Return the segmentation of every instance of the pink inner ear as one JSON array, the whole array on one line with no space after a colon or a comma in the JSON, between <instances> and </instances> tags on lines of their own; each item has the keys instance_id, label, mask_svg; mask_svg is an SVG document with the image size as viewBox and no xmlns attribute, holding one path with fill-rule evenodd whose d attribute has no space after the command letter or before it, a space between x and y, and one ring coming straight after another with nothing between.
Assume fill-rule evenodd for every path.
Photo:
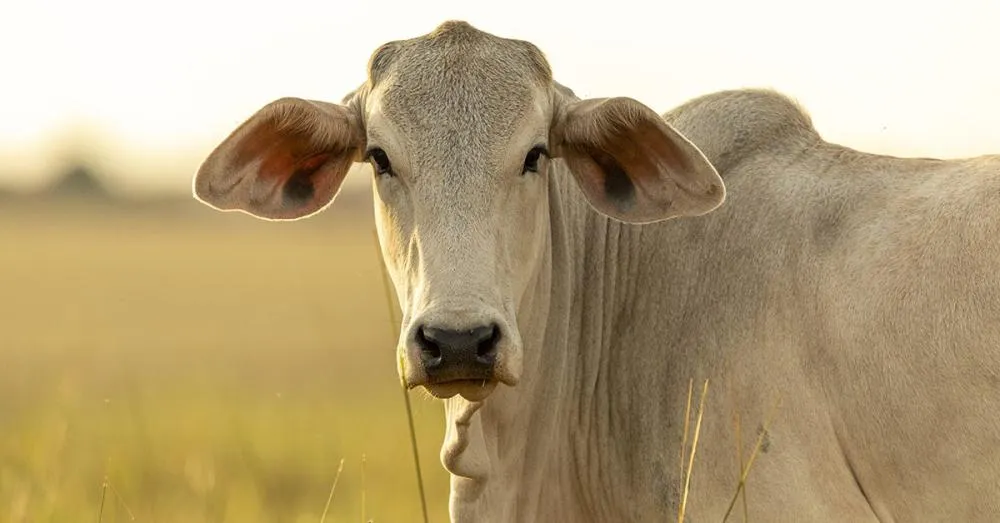
<instances>
[{"instance_id":1,"label":"pink inner ear","mask_svg":"<svg viewBox=\"0 0 1000 523\"><path fill-rule=\"evenodd\" d=\"M322 153L307 158L299 163L299 166L296 172L307 171L305 172L313 173L323 165L330 157L332 153Z\"/></svg>"},{"instance_id":2,"label":"pink inner ear","mask_svg":"<svg viewBox=\"0 0 1000 523\"><path fill-rule=\"evenodd\" d=\"M237 163L244 165L256 159L261 159L258 176L272 180L277 185L283 185L295 179L307 179L330 158L331 153L323 151L306 136L296 133L280 133L273 124L260 126L255 132L245 138L240 145Z\"/></svg>"},{"instance_id":3,"label":"pink inner ear","mask_svg":"<svg viewBox=\"0 0 1000 523\"><path fill-rule=\"evenodd\" d=\"M322 153L310 157L298 163L291 176L286 179L280 188L283 201L294 205L306 203L315 196L318 184L322 183L322 180L316 180L315 175L326 163L331 158L331 153Z\"/></svg>"}]
</instances>

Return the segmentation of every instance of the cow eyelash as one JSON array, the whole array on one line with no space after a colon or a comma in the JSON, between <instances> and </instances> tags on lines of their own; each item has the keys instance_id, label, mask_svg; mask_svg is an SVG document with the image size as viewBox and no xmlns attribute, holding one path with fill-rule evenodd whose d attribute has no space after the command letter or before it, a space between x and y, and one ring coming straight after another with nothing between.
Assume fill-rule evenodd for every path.
<instances>
[{"instance_id":1,"label":"cow eyelash","mask_svg":"<svg viewBox=\"0 0 1000 523\"><path fill-rule=\"evenodd\" d=\"M536 145L528 152L525 158L522 170L522 174L525 174L529 172L538 172L538 162L542 155L548 156L548 152L544 145Z\"/></svg>"},{"instance_id":2,"label":"cow eyelash","mask_svg":"<svg viewBox=\"0 0 1000 523\"><path fill-rule=\"evenodd\" d=\"M383 175L394 176L391 164L387 155L383 149L377 147L373 147L366 152L364 160L372 162L376 174Z\"/></svg>"}]
</instances>

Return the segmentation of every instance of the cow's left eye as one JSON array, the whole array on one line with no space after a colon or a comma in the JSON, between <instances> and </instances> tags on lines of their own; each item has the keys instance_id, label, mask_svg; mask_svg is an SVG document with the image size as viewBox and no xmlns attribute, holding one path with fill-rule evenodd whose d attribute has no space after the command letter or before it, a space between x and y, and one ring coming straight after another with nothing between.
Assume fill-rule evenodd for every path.
<instances>
[{"instance_id":1,"label":"cow's left eye","mask_svg":"<svg viewBox=\"0 0 1000 523\"><path fill-rule=\"evenodd\" d=\"M543 154L547 155L547 152L544 146L537 145L529 151L525 158L523 166L522 174L529 172L538 172L538 163L540 158Z\"/></svg>"}]
</instances>

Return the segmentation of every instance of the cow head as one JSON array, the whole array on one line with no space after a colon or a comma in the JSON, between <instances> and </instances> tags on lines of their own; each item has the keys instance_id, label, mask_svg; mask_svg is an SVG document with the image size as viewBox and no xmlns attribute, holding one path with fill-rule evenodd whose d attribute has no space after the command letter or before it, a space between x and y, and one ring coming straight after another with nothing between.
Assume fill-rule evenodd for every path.
<instances>
[{"instance_id":1,"label":"cow head","mask_svg":"<svg viewBox=\"0 0 1000 523\"><path fill-rule=\"evenodd\" d=\"M644 223L707 213L723 202L723 181L699 150L646 106L627 98L580 100L555 82L543 54L531 43L492 36L461 22L447 22L426 36L383 44L370 58L367 81L338 104L289 98L272 101L241 125L210 154L196 175L193 192L200 201L221 210L239 210L267 220L289 220L310 216L331 203L352 163L366 161L373 166L375 215L382 251L404 313L399 347L400 372L408 387L423 386L438 398L459 394L472 401L484 399L499 382L514 387L522 376L523 350L517 314L520 304L539 271L549 232L549 176L572 176L593 208L617 221ZM552 169L555 161L564 161L570 171Z\"/></svg>"}]
</instances>

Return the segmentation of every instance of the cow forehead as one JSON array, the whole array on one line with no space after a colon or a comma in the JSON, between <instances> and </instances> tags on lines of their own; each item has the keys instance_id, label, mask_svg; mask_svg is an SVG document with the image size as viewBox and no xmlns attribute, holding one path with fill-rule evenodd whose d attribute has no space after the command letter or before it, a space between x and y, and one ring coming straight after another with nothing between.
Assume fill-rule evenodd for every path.
<instances>
[{"instance_id":1,"label":"cow forehead","mask_svg":"<svg viewBox=\"0 0 1000 523\"><path fill-rule=\"evenodd\" d=\"M534 109L551 79L551 71L542 53L529 42L498 37L478 30L465 22L446 22L430 33L413 39L390 42L376 50L369 63L369 82L377 96L379 111L410 139L422 146L451 147L486 146L513 133L525 115Z\"/></svg>"}]
</instances>

